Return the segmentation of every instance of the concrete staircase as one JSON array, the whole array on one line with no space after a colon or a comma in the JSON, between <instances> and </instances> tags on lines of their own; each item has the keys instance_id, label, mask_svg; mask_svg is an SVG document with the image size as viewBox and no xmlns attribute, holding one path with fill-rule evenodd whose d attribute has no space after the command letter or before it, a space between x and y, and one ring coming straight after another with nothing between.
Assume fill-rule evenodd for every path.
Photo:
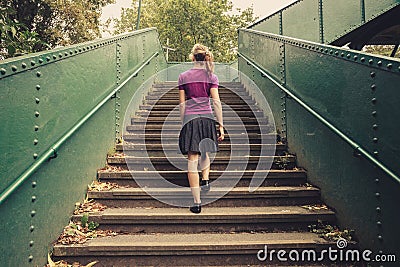
<instances>
[{"instance_id":1,"label":"concrete staircase","mask_svg":"<svg viewBox=\"0 0 400 267\"><path fill-rule=\"evenodd\" d=\"M280 262L275 257L273 261L262 262L257 259L257 252L267 245L269 250L312 249L319 251L333 244L308 231L308 226L320 220L330 223L335 223L335 213L328 209L307 209L301 206L322 204L319 189L306 184L306 171L296 167L296 157L287 153L285 144L277 143L275 156L260 158L260 130L254 115L263 115L261 110L252 111L248 105L256 105L240 83L222 83L220 89L221 100L237 112L245 125L249 138L251 148L248 163L241 164L242 157L232 158L230 154L230 141L244 136L239 127L235 128L238 120L225 110L224 124L233 126L220 146L220 150L211 166L210 180L214 180L224 173L240 179L235 188L222 198L203 207L201 214L192 214L187 207L181 208L170 206L151 197L139 187L134 177L144 183L155 179L156 174L160 174L167 180L177 185L188 186L186 173L170 163L165 154L176 151L177 145L175 141L180 129L179 114L175 111L171 112L178 103L178 91L174 83L156 84L132 119L124 138L125 143L116 145L117 154L108 156L108 167L98 171L98 180L116 183L122 187L106 191L88 191L88 198L109 206L105 211L91 214L89 220L98 222L101 229L108 229L122 233L113 237L96 238L79 245L55 245L53 256L72 262L78 261L84 264L96 260L100 262L94 266L266 266L296 265L300 263ZM257 191L250 193L248 187L252 175L255 171L264 172L268 170L255 170L256 163L260 160L272 160L272 168L262 185ZM174 191L174 198L191 200L190 192L184 188ZM233 170L226 171L227 161L237 161L238 167L245 170L240 176ZM167 115L172 117L172 122L163 128L163 136L171 135L161 147L161 126ZM215 186L207 193L202 193L202 201L212 197L224 188ZM150 157L154 169L143 169L143 157ZM276 136L270 135L268 147L276 143ZM151 188L156 194L163 194L163 188ZM303 266L313 265L313 262L302 262ZM80 220L80 215L75 215L72 220ZM264 118L261 123L268 124L268 120ZM125 162L129 162L129 170ZM280 164L284 160L285 165Z\"/></svg>"}]
</instances>

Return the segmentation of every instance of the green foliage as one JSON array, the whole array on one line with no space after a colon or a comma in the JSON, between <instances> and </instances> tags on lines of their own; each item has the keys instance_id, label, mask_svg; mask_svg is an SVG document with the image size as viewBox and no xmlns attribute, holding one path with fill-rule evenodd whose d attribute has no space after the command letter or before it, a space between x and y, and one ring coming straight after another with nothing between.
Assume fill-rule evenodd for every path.
<instances>
[{"instance_id":1,"label":"green foliage","mask_svg":"<svg viewBox=\"0 0 400 267\"><path fill-rule=\"evenodd\" d=\"M87 212L83 214L81 218L81 225L84 229L85 228L87 227L88 231L93 231L99 227L99 224L96 222L92 222L94 221L89 222L89 213Z\"/></svg>"},{"instance_id":2,"label":"green foliage","mask_svg":"<svg viewBox=\"0 0 400 267\"><path fill-rule=\"evenodd\" d=\"M1 5L0 28L1 28L0 51L2 57L10 57L25 53L40 51L49 48L74 44L94 39L101 36L99 28L102 7L108 4L116 2L113 0L34 0L14 0L10 1L6 0L0 0Z\"/></svg>"},{"instance_id":3,"label":"green foliage","mask_svg":"<svg viewBox=\"0 0 400 267\"><path fill-rule=\"evenodd\" d=\"M91 221L92 222L89 222L87 226L89 231L93 231L97 229L99 227L99 223Z\"/></svg>"},{"instance_id":4,"label":"green foliage","mask_svg":"<svg viewBox=\"0 0 400 267\"><path fill-rule=\"evenodd\" d=\"M177 50L170 53L170 60L182 62L187 60L191 49L195 43L201 43L210 47L214 54L216 61L223 62L228 62L232 61L236 58L237 42L237 29L247 25L255 20L252 7L245 10L237 9L234 15L232 2L225 0L218 0L214 1L204 0L143 0L140 24L141 28L152 27L156 27L159 31L161 43L165 45L169 38L169 47ZM122 9L121 18L112 20L115 30L111 33L116 34L135 30L137 17L138 5L138 0L133 0L131 8L126 8Z\"/></svg>"},{"instance_id":5,"label":"green foliage","mask_svg":"<svg viewBox=\"0 0 400 267\"><path fill-rule=\"evenodd\" d=\"M16 19L11 18L17 13L13 8L5 6L0 7L0 60L9 57L13 57L21 54L34 52L34 47L39 45L42 46L46 46L45 42L41 40L36 32L29 31L27 27Z\"/></svg>"},{"instance_id":6,"label":"green foliage","mask_svg":"<svg viewBox=\"0 0 400 267\"><path fill-rule=\"evenodd\" d=\"M279 157L278 157L274 160L274 164L276 165L278 169L285 170L287 170L290 164L290 159L289 156L291 155L285 152L284 154Z\"/></svg>"},{"instance_id":7,"label":"green foliage","mask_svg":"<svg viewBox=\"0 0 400 267\"><path fill-rule=\"evenodd\" d=\"M83 214L81 218L81 225L84 227L86 227L87 224L89 219L89 213L87 212Z\"/></svg>"},{"instance_id":8,"label":"green foliage","mask_svg":"<svg viewBox=\"0 0 400 267\"><path fill-rule=\"evenodd\" d=\"M49 5L51 12L51 28L46 32L47 36L51 35L52 40L51 44L56 45L65 45L74 44L91 40L101 36L99 28L100 22L101 10L105 5L116 2L113 0L66 0L60 1L42 0Z\"/></svg>"},{"instance_id":9,"label":"green foliage","mask_svg":"<svg viewBox=\"0 0 400 267\"><path fill-rule=\"evenodd\" d=\"M315 224L308 226L310 231L310 232L318 234L318 236L325 239L325 240L332 241L336 241L340 239L344 239L348 241L349 241L353 240L354 230L344 229L345 230L340 230L337 226L333 226L328 224L324 224L322 221L318 220L317 224Z\"/></svg>"}]
</instances>

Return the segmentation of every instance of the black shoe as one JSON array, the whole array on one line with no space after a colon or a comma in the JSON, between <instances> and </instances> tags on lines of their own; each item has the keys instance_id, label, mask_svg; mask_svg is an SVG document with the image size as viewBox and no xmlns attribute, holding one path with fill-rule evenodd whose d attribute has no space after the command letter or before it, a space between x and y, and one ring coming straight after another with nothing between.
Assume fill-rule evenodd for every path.
<instances>
[{"instance_id":1,"label":"black shoe","mask_svg":"<svg viewBox=\"0 0 400 267\"><path fill-rule=\"evenodd\" d=\"M190 211L193 213L197 214L201 212L201 203L194 203L194 205L190 207Z\"/></svg>"},{"instance_id":2,"label":"black shoe","mask_svg":"<svg viewBox=\"0 0 400 267\"><path fill-rule=\"evenodd\" d=\"M201 187L201 190L207 192L209 191L211 186L210 185L209 180L201 180L201 185L200 183Z\"/></svg>"}]
</instances>

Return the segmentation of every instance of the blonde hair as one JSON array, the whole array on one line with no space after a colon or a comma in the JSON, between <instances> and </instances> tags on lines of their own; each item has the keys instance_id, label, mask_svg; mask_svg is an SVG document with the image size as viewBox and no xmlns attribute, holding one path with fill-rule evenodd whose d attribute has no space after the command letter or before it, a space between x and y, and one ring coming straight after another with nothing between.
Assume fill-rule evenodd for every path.
<instances>
[{"instance_id":1,"label":"blonde hair","mask_svg":"<svg viewBox=\"0 0 400 267\"><path fill-rule=\"evenodd\" d=\"M213 72L214 72L214 62L213 64L214 59L211 50L210 52L208 47L201 44L195 44L191 51L190 58L192 60L194 60L203 64L205 64L207 72L210 77Z\"/></svg>"}]
</instances>

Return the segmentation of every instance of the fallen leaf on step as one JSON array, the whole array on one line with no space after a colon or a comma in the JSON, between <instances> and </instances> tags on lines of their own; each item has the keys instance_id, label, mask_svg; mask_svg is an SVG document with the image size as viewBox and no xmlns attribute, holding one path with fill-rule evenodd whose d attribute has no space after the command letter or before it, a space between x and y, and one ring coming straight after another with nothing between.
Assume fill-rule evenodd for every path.
<instances>
[{"instance_id":1,"label":"fallen leaf on step","mask_svg":"<svg viewBox=\"0 0 400 267\"><path fill-rule=\"evenodd\" d=\"M49 267L55 267L56 266L55 262L53 262L50 256L50 254L48 254L48 263Z\"/></svg>"},{"instance_id":2,"label":"fallen leaf on step","mask_svg":"<svg viewBox=\"0 0 400 267\"><path fill-rule=\"evenodd\" d=\"M88 200L90 201L84 201L86 202L82 203L75 209L74 214L76 215L88 212L95 212L104 211L108 207L100 203L98 203L93 200Z\"/></svg>"},{"instance_id":3,"label":"fallen leaf on step","mask_svg":"<svg viewBox=\"0 0 400 267\"><path fill-rule=\"evenodd\" d=\"M57 243L65 245L74 244L81 244L85 243L88 239L91 239L99 237L113 236L117 235L117 233L110 230L100 230L94 229L94 230L89 227L82 227L79 222L70 222L70 224L65 227L62 234L61 234L57 240ZM57 266L59 265L54 265ZM49 266L52 267L54 266Z\"/></svg>"},{"instance_id":4,"label":"fallen leaf on step","mask_svg":"<svg viewBox=\"0 0 400 267\"><path fill-rule=\"evenodd\" d=\"M317 204L319 205L307 205L301 206L302 208L307 209L311 211L324 210L329 210L329 208L325 205L321 205Z\"/></svg>"},{"instance_id":5,"label":"fallen leaf on step","mask_svg":"<svg viewBox=\"0 0 400 267\"><path fill-rule=\"evenodd\" d=\"M119 188L119 186L117 183L105 182L94 181L89 185L88 186L88 191L107 191L115 188Z\"/></svg>"}]
</instances>

